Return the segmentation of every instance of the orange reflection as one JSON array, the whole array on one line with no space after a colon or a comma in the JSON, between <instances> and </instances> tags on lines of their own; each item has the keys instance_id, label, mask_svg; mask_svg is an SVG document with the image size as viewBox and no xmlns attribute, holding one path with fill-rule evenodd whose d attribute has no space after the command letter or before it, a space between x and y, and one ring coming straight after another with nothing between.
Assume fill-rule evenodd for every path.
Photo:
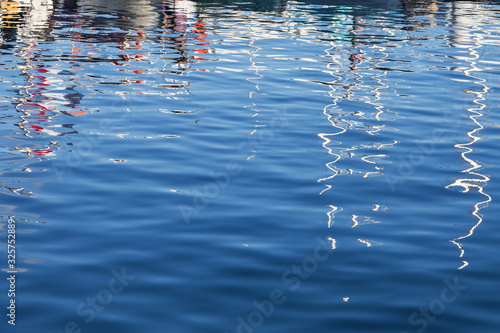
<instances>
[{"instance_id":1,"label":"orange reflection","mask_svg":"<svg viewBox=\"0 0 500 333\"><path fill-rule=\"evenodd\" d=\"M2 23L2 29L6 28L9 29L16 28L18 25L21 18L19 2L13 1L2 1L0 4L1 5L2 17L1 21Z\"/></svg>"},{"instance_id":2,"label":"orange reflection","mask_svg":"<svg viewBox=\"0 0 500 333\"><path fill-rule=\"evenodd\" d=\"M207 32L206 28L206 24L202 19L198 18L197 17L194 32L195 36L194 40L198 42L193 43L195 44L193 45L200 46L206 46L210 45L210 43L207 38L208 33ZM209 49L205 48L196 48L198 49L193 49L194 52L200 54L207 54ZM196 60L204 60L203 58L194 56L196 57L192 57Z\"/></svg>"},{"instance_id":3,"label":"orange reflection","mask_svg":"<svg viewBox=\"0 0 500 333\"><path fill-rule=\"evenodd\" d=\"M191 50L198 55L208 54L208 50L206 47L211 44L208 39L207 24L199 15L196 10L196 3L185 0L179 0L173 1L164 1L162 6L163 16L163 28L165 33L170 32L171 34L165 34L162 39L164 43L173 44L178 52L175 67L181 70L185 70L191 66L191 63L197 63L206 59L202 57L198 56L188 56L188 46L192 45L196 47ZM206 71L202 67L195 70Z\"/></svg>"}]
</instances>

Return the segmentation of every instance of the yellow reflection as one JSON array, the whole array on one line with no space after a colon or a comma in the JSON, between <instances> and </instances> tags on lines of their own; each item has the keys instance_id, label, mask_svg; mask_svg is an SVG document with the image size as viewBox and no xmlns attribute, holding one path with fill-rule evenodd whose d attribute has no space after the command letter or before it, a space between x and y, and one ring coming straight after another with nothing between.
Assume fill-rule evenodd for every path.
<instances>
[{"instance_id":1,"label":"yellow reflection","mask_svg":"<svg viewBox=\"0 0 500 333\"><path fill-rule=\"evenodd\" d=\"M0 1L2 29L19 29L14 34L25 36L31 36L35 31L39 33L42 30L48 27L48 21L53 9L53 1L47 0L21 0L17 1Z\"/></svg>"},{"instance_id":2,"label":"yellow reflection","mask_svg":"<svg viewBox=\"0 0 500 333\"><path fill-rule=\"evenodd\" d=\"M151 1L145 0L79 0L78 5L80 8L85 7L98 8L107 13L111 13L121 15L127 15L127 23L128 27L149 27L154 26L158 19L159 15L155 8L151 5Z\"/></svg>"},{"instance_id":3,"label":"yellow reflection","mask_svg":"<svg viewBox=\"0 0 500 333\"><path fill-rule=\"evenodd\" d=\"M21 17L20 15L19 2L11 1L2 1L0 4L1 6L2 14L1 16L2 28L16 28L17 25Z\"/></svg>"}]
</instances>

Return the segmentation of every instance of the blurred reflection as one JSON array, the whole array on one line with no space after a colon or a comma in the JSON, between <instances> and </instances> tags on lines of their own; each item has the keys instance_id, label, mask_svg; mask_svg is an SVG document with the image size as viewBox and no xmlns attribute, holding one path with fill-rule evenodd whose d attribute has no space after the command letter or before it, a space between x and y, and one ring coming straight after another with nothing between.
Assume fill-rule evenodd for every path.
<instances>
[{"instance_id":1,"label":"blurred reflection","mask_svg":"<svg viewBox=\"0 0 500 333\"><path fill-rule=\"evenodd\" d=\"M21 103L17 105L17 110L23 113L22 120L17 125L26 132L25 136L31 136L32 132L44 133L51 136L62 136L67 134L78 133L72 129L73 124L54 125L50 125L52 118L59 113L71 115L79 115L78 106L83 95L74 90L74 85L69 85L64 79L72 73L65 73L61 70L47 68L32 60L37 54L34 49L27 48L23 56L26 61L26 65L22 71L28 78L28 85L24 87L26 96L21 99Z\"/></svg>"},{"instance_id":2,"label":"blurred reflection","mask_svg":"<svg viewBox=\"0 0 500 333\"><path fill-rule=\"evenodd\" d=\"M21 68L22 73L26 76L27 83L23 88L23 92L16 107L18 111L22 113L21 120L17 125L24 131L26 137L31 137L35 134L44 134L50 136L62 136L68 134L76 133L71 124L53 124L53 119L58 114L78 114L78 105L82 97L80 93L74 90L75 85L68 81L72 73L66 70L52 68L39 59L43 57L43 48L38 44L42 37L38 31L48 32L51 28L49 24L53 9L47 1L38 1L26 9L25 21L19 35L20 41L24 43L25 47L20 49L18 53L19 58L23 60L24 64ZM48 143L44 149L30 147L16 148L19 152L23 152L30 156L49 156L54 154L55 146Z\"/></svg>"},{"instance_id":3,"label":"blurred reflection","mask_svg":"<svg viewBox=\"0 0 500 333\"><path fill-rule=\"evenodd\" d=\"M280 12L284 11L289 1L287 0L261 0L245 1L237 2L230 0L195 0L196 5L199 7L202 12L205 12L205 9L211 9L206 12L212 14L214 13L213 8L223 8L229 6L236 12L268 12L266 11ZM176 0L181 2L184 0Z\"/></svg>"},{"instance_id":4,"label":"blurred reflection","mask_svg":"<svg viewBox=\"0 0 500 333\"><path fill-rule=\"evenodd\" d=\"M18 1L1 1L1 20L2 42L2 46L5 47L5 43L11 42L16 40L18 26L22 23L21 17L23 10L23 8Z\"/></svg>"},{"instance_id":5,"label":"blurred reflection","mask_svg":"<svg viewBox=\"0 0 500 333\"><path fill-rule=\"evenodd\" d=\"M76 14L77 12L78 7L77 2L79 0L63 0L63 2L62 6L64 14Z\"/></svg>"},{"instance_id":6,"label":"blurred reflection","mask_svg":"<svg viewBox=\"0 0 500 333\"><path fill-rule=\"evenodd\" d=\"M409 29L414 31L416 26L423 27L425 26L430 27L438 25L435 20L439 11L439 5L443 2L435 0L428 1L416 0L402 0L404 11L407 16L407 20L409 24ZM420 17L426 17L432 20L425 20Z\"/></svg>"},{"instance_id":7,"label":"blurred reflection","mask_svg":"<svg viewBox=\"0 0 500 333\"><path fill-rule=\"evenodd\" d=\"M2 31L6 44L4 48L15 48L17 57L20 61L17 66L8 70L19 70L26 79L26 84L15 88L21 88L14 102L16 110L21 113L20 120L16 125L22 130L25 136L13 136L8 139L15 145L8 148L17 157L14 164L16 168L9 167L9 171L14 172L23 171L30 180L29 174L34 170L32 164L36 163L40 158L53 155L58 148L57 142L35 138L35 135L59 136L75 132L72 128L72 124L53 124L53 119L60 111L59 106L75 106L81 96L70 87L66 87L60 74L61 70L51 69L37 59L41 53L39 42L47 37L51 31L50 23L53 10L53 1L37 0L33 1L2 2ZM2 180L2 187L17 195L33 196L32 192L24 189L24 186L12 186L4 184L11 183L20 183L21 177L14 179L8 177ZM14 162L11 157L8 163Z\"/></svg>"},{"instance_id":8,"label":"blurred reflection","mask_svg":"<svg viewBox=\"0 0 500 333\"><path fill-rule=\"evenodd\" d=\"M77 0L77 4L81 11L91 10L92 12L108 14L107 17L103 15L99 15L93 19L95 26L101 26L107 24L127 30L132 29L150 27L155 26L159 18L159 14L153 6L151 1L147 0ZM118 17L112 17L116 15Z\"/></svg>"},{"instance_id":9,"label":"blurred reflection","mask_svg":"<svg viewBox=\"0 0 500 333\"><path fill-rule=\"evenodd\" d=\"M8 48L16 46L11 42L15 42L19 36L30 37L36 35L40 37L44 34L44 30L48 27L51 14L53 10L53 0L18 0L16 1L4 1L0 2L1 8L1 29L3 42L2 43L2 48Z\"/></svg>"},{"instance_id":10,"label":"blurred reflection","mask_svg":"<svg viewBox=\"0 0 500 333\"><path fill-rule=\"evenodd\" d=\"M174 47L178 52L178 56L175 60L175 67L183 71L189 69L191 64L205 59L201 55L209 53L207 47L210 44L207 38L206 22L200 18L197 12L196 6L194 2L186 0L171 0L162 2L162 11L163 15L162 26L164 30L162 37L162 43L168 47ZM201 56L190 56L188 46L194 46L192 51Z\"/></svg>"}]
</instances>

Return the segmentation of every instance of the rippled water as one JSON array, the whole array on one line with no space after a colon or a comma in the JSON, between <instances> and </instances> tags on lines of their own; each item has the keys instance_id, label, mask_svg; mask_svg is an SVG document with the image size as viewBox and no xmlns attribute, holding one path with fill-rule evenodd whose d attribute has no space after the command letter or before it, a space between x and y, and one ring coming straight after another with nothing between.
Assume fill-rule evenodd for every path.
<instances>
[{"instance_id":1,"label":"rippled water","mask_svg":"<svg viewBox=\"0 0 500 333\"><path fill-rule=\"evenodd\" d=\"M26 0L1 3L0 76L1 157L0 166L2 269L2 332L239 332L480 332L500 332L500 228L498 224L499 169L500 51L500 3L493 1L244 1L215 1ZM7 220L16 222L16 326L7 324Z\"/></svg>"}]
</instances>

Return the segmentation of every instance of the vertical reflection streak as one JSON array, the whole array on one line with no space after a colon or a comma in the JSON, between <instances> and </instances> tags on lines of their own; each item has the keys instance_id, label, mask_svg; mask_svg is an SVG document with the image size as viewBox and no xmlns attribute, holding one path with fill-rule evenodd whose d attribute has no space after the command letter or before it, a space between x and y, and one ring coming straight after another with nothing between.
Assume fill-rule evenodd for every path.
<instances>
[{"instance_id":1,"label":"vertical reflection streak","mask_svg":"<svg viewBox=\"0 0 500 333\"><path fill-rule=\"evenodd\" d=\"M370 26L369 22L365 23L360 19L353 18L353 26L348 35L354 49L349 56L349 64L346 74L352 74L353 83L341 82L344 77L341 73L342 69L334 69L329 73L335 78L330 85L329 96L333 98L332 104L328 105L323 109L323 113L331 124L337 131L330 133L318 133L319 137L323 140L322 144L329 154L335 156L333 161L326 163L326 167L334 173L329 176L319 179L318 182L323 182L331 179L344 172L334 167L345 155L350 158L358 154L361 161L373 165L375 171L363 170L356 172L349 168L345 169L345 174L362 174L364 179L373 175L382 174L383 168L373 161L388 157L388 154L354 152L357 150L391 148L398 141L393 141L389 143L372 143L360 144L350 147L334 149L330 145L341 145L341 141L334 141L332 137L341 135L350 130L360 129L365 133L373 136L378 134L387 126L383 124L378 125L381 121L385 112L382 100L382 90L390 88L382 79L387 76L387 70L378 65L384 63L389 56L385 46L372 43L369 39L369 35L363 32L365 25ZM374 110L373 114L364 111L343 109L339 104L343 101L354 101L370 106L370 110ZM330 48L324 51L335 61L328 66L333 64L340 65L336 62L343 57L333 54L339 49L332 43ZM367 51L376 50L378 56L368 60ZM341 96L338 92L341 86L348 91ZM332 187L328 184L327 188L322 190L320 195ZM373 74L365 77L367 71ZM367 122L364 124L357 118ZM390 30L388 34L395 35ZM349 117L356 119L350 121ZM369 80L375 81L370 84ZM371 124L370 120L376 122ZM367 50L362 47L367 46ZM375 62L370 65L370 61Z\"/></svg>"},{"instance_id":2,"label":"vertical reflection streak","mask_svg":"<svg viewBox=\"0 0 500 333\"><path fill-rule=\"evenodd\" d=\"M466 91L474 96L472 102L478 106L466 109L470 113L466 116L472 121L474 128L467 133L470 142L457 143L453 146L461 151L460 154L463 160L471 166L460 172L467 174L467 177L460 178L445 187L448 189L454 187L462 187L462 193L466 193L474 189L480 194L486 198L474 204L473 210L471 213L477 220L465 235L450 240L450 242L457 246L460 252L459 258L464 258L465 250L460 241L465 239L471 237L483 221L483 216L480 212L483 208L487 207L492 198L489 194L485 192L485 188L490 178L486 175L480 173L481 163L473 159L470 155L474 153L474 145L481 140L480 131L485 128L480 122L484 117L483 111L486 107L485 100L485 96L490 89L487 85L487 80L474 76L474 72L480 72L481 70L477 65L480 56L477 51L481 46L482 37L478 34L472 34L470 36L464 36L462 31L457 29L455 33L459 38L456 44L450 43L451 47L463 48L467 48L470 57L463 59L471 66L467 69L463 70L464 75L472 80L473 83L481 86L480 91ZM462 269L469 264L466 260L462 260L462 265L457 269ZM479 26L475 25L467 30L479 30ZM466 46L469 39L473 42L473 46Z\"/></svg>"},{"instance_id":3,"label":"vertical reflection streak","mask_svg":"<svg viewBox=\"0 0 500 333\"><path fill-rule=\"evenodd\" d=\"M254 95L260 93L259 80L263 79L264 75L260 73L258 63L256 59L258 58L258 54L262 47L255 45L255 39L251 36L249 43L249 47L254 48L254 50L250 52L249 63L250 61L250 70L254 72L255 77L248 77L246 80L254 84L255 90L249 92L249 97L251 104L245 107L249 107L255 113L250 117L256 117L260 114L260 110L257 109L257 104L253 101ZM253 129L249 135L253 135L257 132L258 128L266 125L258 124L258 119ZM247 160L253 158L256 151L255 149L252 149L247 157Z\"/></svg>"},{"instance_id":4,"label":"vertical reflection streak","mask_svg":"<svg viewBox=\"0 0 500 333\"><path fill-rule=\"evenodd\" d=\"M344 45L331 42L329 48L324 51L333 62L327 65L328 73L334 78L328 84L330 90L328 94L333 102L323 108L323 114L332 127L332 131L317 133L322 140L322 145L331 160L324 165L331 173L317 181L326 185L319 194L322 195L336 186L331 180L340 175L359 176L363 179L383 174L382 159L390 157L384 150L393 148L399 141L393 140L384 142L373 139L387 130L385 113L392 113L384 103L384 96L390 87L386 82L389 72L384 65L389 61L390 55L386 48L390 38L382 44L372 40L373 36L387 33L391 36L396 36L393 30L383 28L377 18L365 20L357 17L353 14L350 18L350 23L346 24L345 40L351 44ZM337 203L327 205L331 209L327 212L328 228L332 228L336 217L345 209L344 215L350 216L351 228L362 227L367 224L375 224L380 222L366 214L357 210L366 210L366 206L350 204L343 208ZM377 241L357 238L355 243L370 247L383 244ZM373 211L379 211L381 205L373 204ZM354 178L350 177L343 182L356 182ZM376 27L377 32L370 31L372 27ZM357 136L361 135L362 139L352 139ZM339 166L339 163L346 163L346 166ZM360 130L362 134L355 133Z\"/></svg>"}]
</instances>

